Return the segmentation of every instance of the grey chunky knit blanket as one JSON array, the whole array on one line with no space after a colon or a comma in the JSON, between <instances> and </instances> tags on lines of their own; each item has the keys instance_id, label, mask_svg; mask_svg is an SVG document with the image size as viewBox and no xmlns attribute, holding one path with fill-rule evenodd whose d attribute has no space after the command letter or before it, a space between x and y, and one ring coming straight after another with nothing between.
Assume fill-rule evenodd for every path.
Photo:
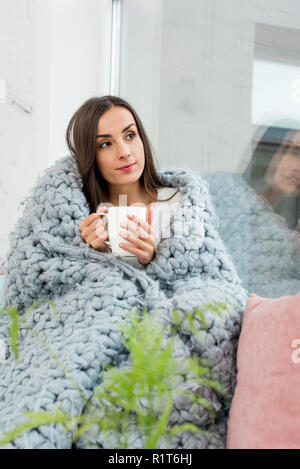
<instances>
[{"instance_id":1,"label":"grey chunky knit blanket","mask_svg":"<svg viewBox=\"0 0 300 469\"><path fill-rule=\"evenodd\" d=\"M21 315L37 300L50 299L56 303L58 318L54 318L51 306L46 302L28 314L27 320L57 354L74 380L78 383L88 399L99 384L99 373L107 364L119 367L128 360L128 353L122 342L122 337L118 323L126 320L129 310L136 308L139 312L144 308L164 326L173 322L170 313L176 307L181 319L175 350L177 357L200 356L214 361L214 378L220 381L231 397L235 386L236 371L235 358L242 317L249 293L242 287L234 266L217 231L218 221L211 202L207 184L197 172L186 168L159 171L159 177L164 186L180 188L183 200L171 220L170 237L159 244L153 260L142 269L136 269L114 254L98 252L85 243L81 236L78 224L89 215L89 208L82 190L82 181L75 161L70 155L62 158L40 175L30 194L23 202L24 210L9 237L10 245L6 260L6 279L4 287L5 306L17 305ZM60 406L77 417L85 411L83 399L31 331L20 325L19 359L17 363L9 346L6 350L6 361L0 364L0 437L23 420L22 411L52 410L53 405ZM225 448L228 401L224 402L218 391L206 388L200 390L214 407L216 416L211 436L185 432L173 438L169 448ZM14 439L6 448L71 448L73 436L57 424L28 431ZM222 317L208 312L205 318L207 329L203 330L206 340L205 347L186 327L185 315L195 308L219 301L232 305L231 313ZM175 403L171 415L172 424L191 422L204 429L211 424L210 416L203 406L194 404L187 398ZM6 313L0 317L0 338L9 344L10 317ZM101 447L101 435L93 435L77 442L78 447L84 448ZM130 448L141 448L141 441L138 435L133 434ZM187 376L180 386L189 387L189 380ZM196 327L199 331L204 329L199 320Z\"/></svg>"}]
</instances>

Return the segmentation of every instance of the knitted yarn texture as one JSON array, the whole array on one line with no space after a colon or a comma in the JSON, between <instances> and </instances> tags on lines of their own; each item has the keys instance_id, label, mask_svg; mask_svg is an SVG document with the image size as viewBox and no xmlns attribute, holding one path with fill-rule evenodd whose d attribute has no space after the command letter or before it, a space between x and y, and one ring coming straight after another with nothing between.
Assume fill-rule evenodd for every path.
<instances>
[{"instance_id":1,"label":"knitted yarn texture","mask_svg":"<svg viewBox=\"0 0 300 469\"><path fill-rule=\"evenodd\" d=\"M170 237L159 244L153 260L141 269L137 269L111 253L101 253L87 245L81 236L78 224L89 215L89 207L83 192L83 183L75 160L67 155L39 175L35 186L23 203L24 210L9 237L10 245L6 261L6 278L4 288L5 306L16 305L22 315L35 301L49 298L57 305L58 318L54 318L52 308L45 302L25 318L57 354L74 380L78 383L88 400L99 383L99 373L107 364L119 367L128 360L128 353L122 342L119 322L125 321L132 307L141 312L143 308L159 322L166 325L172 323L171 310L178 309L180 320L175 353L177 357L201 356L213 360L213 379L219 380L232 397L235 385L236 371L236 351L242 317L249 294L242 286L233 263L226 250L217 230L218 221L210 199L208 185L197 172L187 168L159 171L159 178L164 186L180 188L182 195L180 206L171 220ZM21 327L19 348L20 359L17 364L9 346L7 347L6 360L0 367L0 436L24 421L21 411L51 410L54 404L77 416L85 411L83 399L41 344L26 327ZM211 437L185 432L173 438L170 448L225 448L227 428L226 403L218 392L210 388L199 388L199 393L205 396L215 409L216 417ZM51 425L28 431L14 439L6 448L71 448L72 436L59 425ZM207 409L184 398L174 404L170 418L171 424L191 422L204 430L211 422ZM219 301L231 305L231 313L220 317L210 312L205 317L207 331L198 321L196 327L205 334L205 346L189 331L185 316L195 308ZM82 439L76 444L81 448L104 447L101 432ZM9 317L6 312L0 319L0 338L9 344ZM133 433L130 448L140 448L142 444L138 434ZM187 377L181 382L182 390L194 385Z\"/></svg>"},{"instance_id":2,"label":"knitted yarn texture","mask_svg":"<svg viewBox=\"0 0 300 469\"><path fill-rule=\"evenodd\" d=\"M219 222L219 233L228 251L234 262L243 285L249 292L263 297L278 298L282 296L297 294L300 290L300 235L289 229L283 217L274 212L271 205L251 187L247 183L241 175L223 172L205 173L202 177L209 183L210 193Z\"/></svg>"}]
</instances>

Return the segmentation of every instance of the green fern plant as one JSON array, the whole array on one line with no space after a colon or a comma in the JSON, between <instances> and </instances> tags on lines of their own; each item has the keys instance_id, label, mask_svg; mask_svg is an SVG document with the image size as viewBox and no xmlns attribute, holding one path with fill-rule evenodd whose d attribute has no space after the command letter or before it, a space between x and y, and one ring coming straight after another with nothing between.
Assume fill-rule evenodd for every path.
<instances>
[{"instance_id":1,"label":"green fern plant","mask_svg":"<svg viewBox=\"0 0 300 469\"><path fill-rule=\"evenodd\" d=\"M22 412L28 420L6 434L0 441L0 446L4 446L26 431L37 428L42 425L61 424L66 432L72 432L72 439L74 443L85 436L91 429L100 437L95 439L107 447L120 448L128 448L133 430L140 436L144 449L155 449L163 437L168 442L174 435L187 431L194 433L210 433L210 426L205 431L190 423L172 426L169 422L172 409L177 396L185 394L193 404L205 406L213 421L214 411L210 403L203 397L197 394L179 389L180 375L186 375L198 383L213 388L226 398L226 393L222 385L211 378L211 368L214 364L198 357L191 357L178 361L173 356L175 340L180 328L180 318L177 310L172 311L173 324L169 329L171 336L166 342L166 332L143 308L142 315L135 310L131 310L127 323L119 325L123 335L123 341L129 353L127 362L120 367L107 367L101 373L101 383L94 392L91 398L87 399L84 392L68 372L62 362L41 336L26 321L27 314L46 302L52 307L55 315L57 315L56 305L50 300L41 300L32 305L22 317L15 306L0 310L0 314L6 311L11 317L10 340L15 359L19 360L18 341L20 324L28 327L49 353L80 395L85 403L85 411L80 416L74 417L61 408L53 406L52 412ZM201 321L203 329L207 330L204 313L211 310L220 316L229 307L224 304L218 303L209 305L201 309L197 308L184 317L188 320L190 333L198 336L200 340L205 340L195 326L195 321Z\"/></svg>"}]
</instances>

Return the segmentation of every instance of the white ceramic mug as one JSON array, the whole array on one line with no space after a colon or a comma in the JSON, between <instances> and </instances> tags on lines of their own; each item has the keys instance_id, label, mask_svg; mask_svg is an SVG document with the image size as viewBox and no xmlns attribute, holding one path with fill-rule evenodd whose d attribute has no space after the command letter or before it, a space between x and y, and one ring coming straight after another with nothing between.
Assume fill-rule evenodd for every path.
<instances>
[{"instance_id":1,"label":"white ceramic mug","mask_svg":"<svg viewBox=\"0 0 300 469\"><path fill-rule=\"evenodd\" d=\"M131 236L135 236L134 233L119 226L122 222L128 224L132 223L137 226L136 223L131 221L127 216L128 214L132 214L136 216L142 220L146 222L147 216L147 211L146 207L132 206L116 206L112 207L108 207L107 213L97 211L98 215L107 216L107 229L109 236L109 241L104 241L111 249L112 253L122 256L134 256L136 255L120 247L119 244L122 243L132 245L130 242L120 236L118 232L123 231L128 232Z\"/></svg>"}]
</instances>

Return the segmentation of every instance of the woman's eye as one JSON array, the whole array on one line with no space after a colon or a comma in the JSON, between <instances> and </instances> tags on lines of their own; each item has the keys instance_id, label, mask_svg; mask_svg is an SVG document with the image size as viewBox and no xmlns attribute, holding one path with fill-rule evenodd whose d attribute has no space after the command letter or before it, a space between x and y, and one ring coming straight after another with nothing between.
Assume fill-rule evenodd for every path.
<instances>
[{"instance_id":1,"label":"woman's eye","mask_svg":"<svg viewBox=\"0 0 300 469\"><path fill-rule=\"evenodd\" d=\"M111 142L105 142L101 143L98 147L99 149L106 148L111 145ZM134 132L130 132L132 133L127 134L126 138L129 137L130 137L130 140L134 138L136 134Z\"/></svg>"},{"instance_id":2,"label":"woman's eye","mask_svg":"<svg viewBox=\"0 0 300 469\"><path fill-rule=\"evenodd\" d=\"M103 143L99 145L100 150L102 148L106 148L105 144L106 146L106 144L110 144L110 142L103 142Z\"/></svg>"}]
</instances>

